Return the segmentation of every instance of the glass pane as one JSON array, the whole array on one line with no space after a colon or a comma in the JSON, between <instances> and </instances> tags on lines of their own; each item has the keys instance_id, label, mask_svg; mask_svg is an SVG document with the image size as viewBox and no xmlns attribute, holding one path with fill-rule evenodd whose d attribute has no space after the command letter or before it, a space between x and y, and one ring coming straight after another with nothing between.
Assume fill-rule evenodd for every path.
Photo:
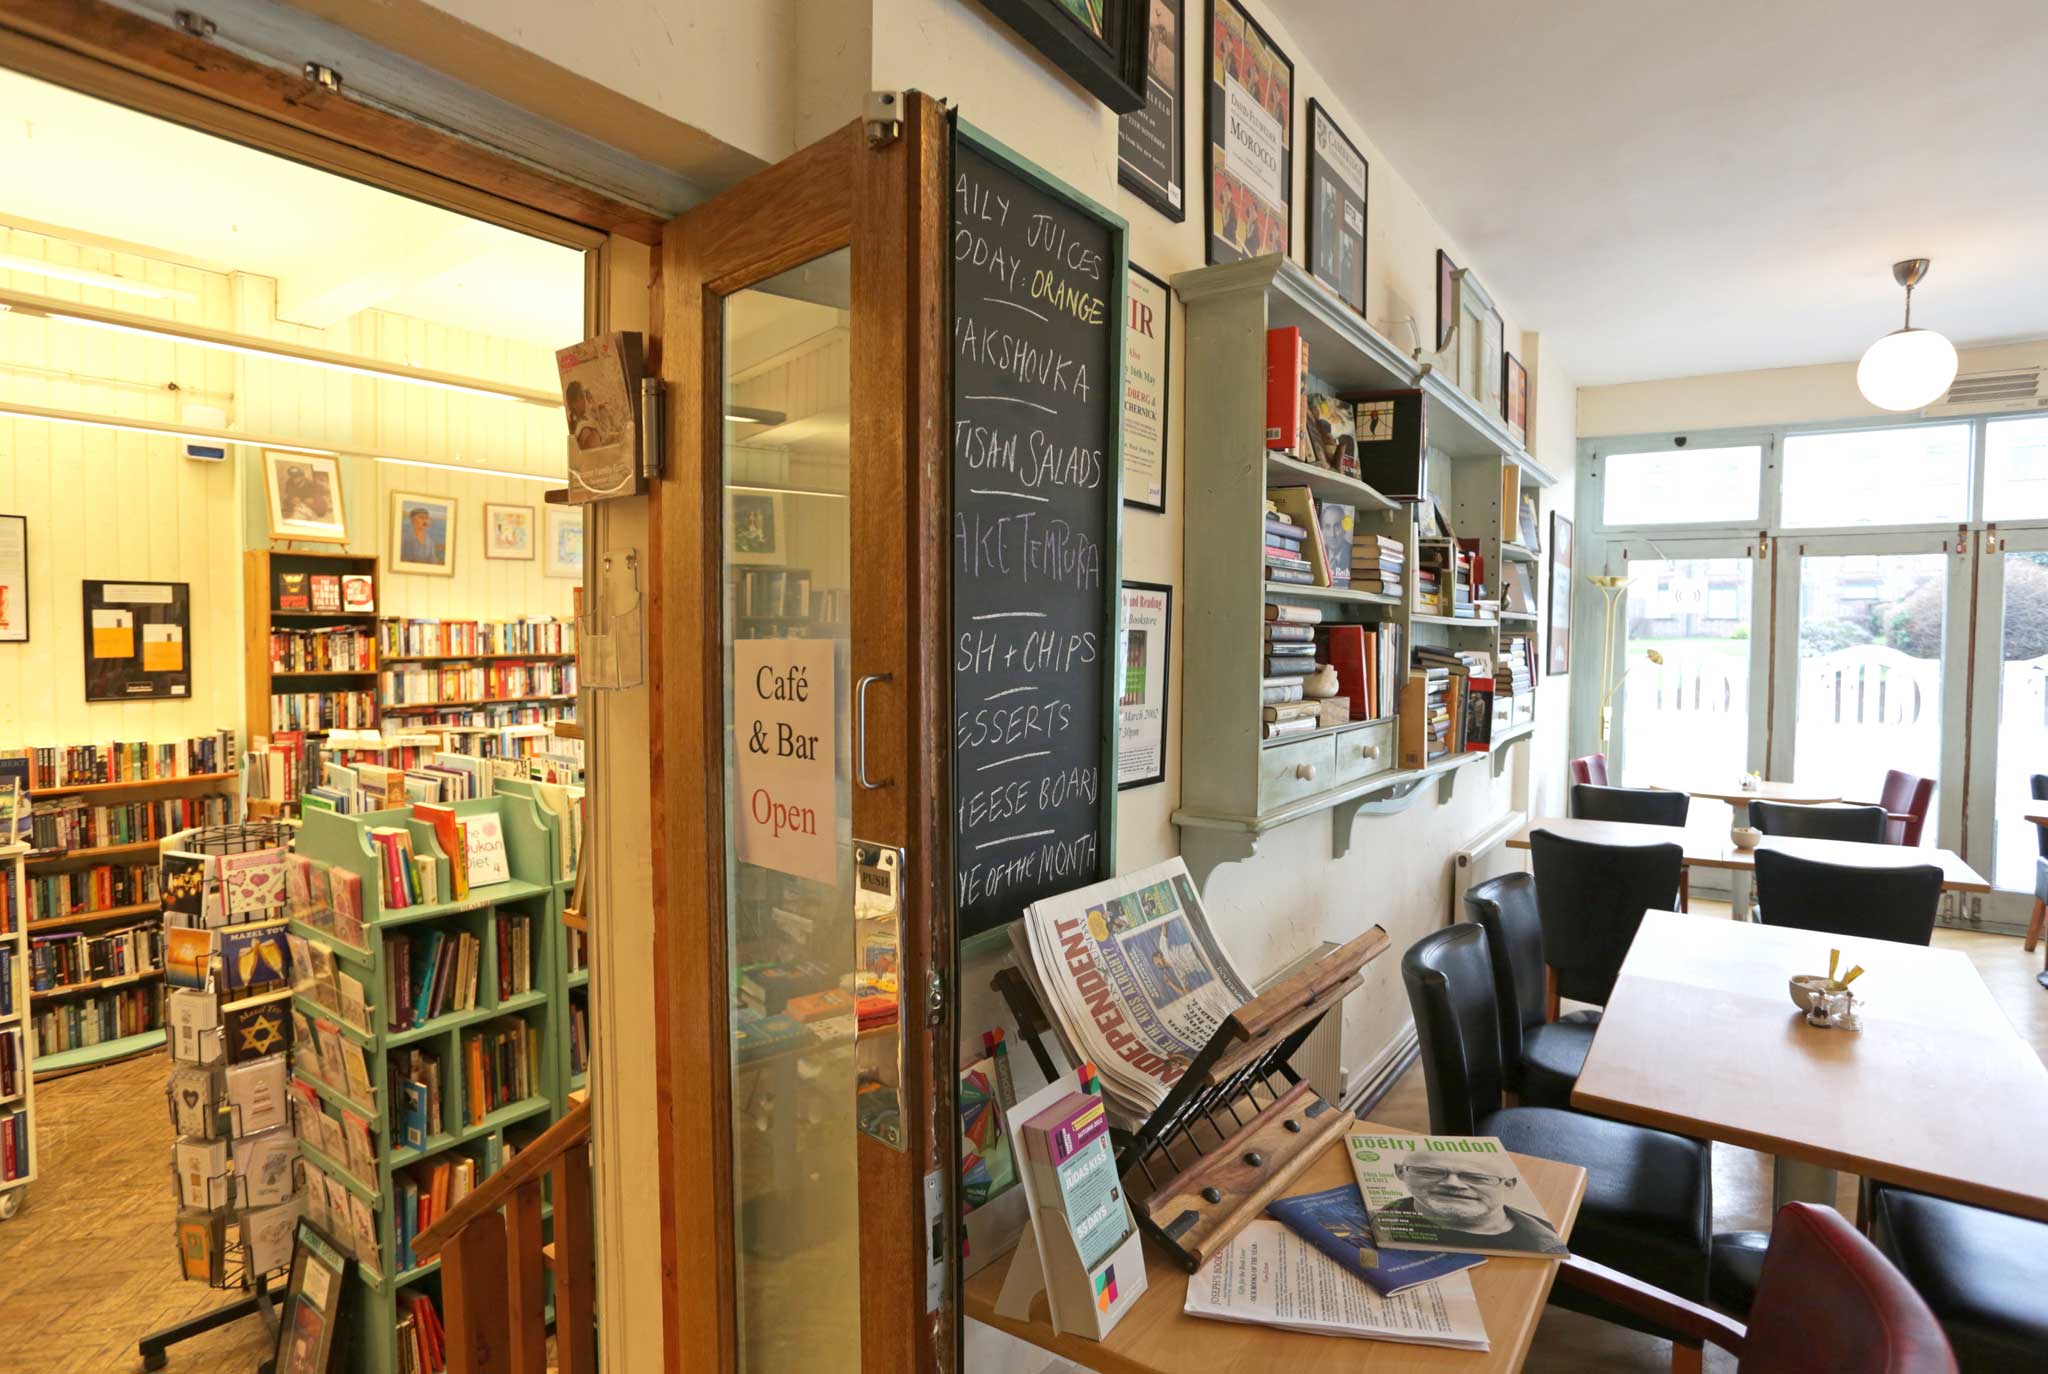
<instances>
[{"instance_id":1,"label":"glass pane","mask_svg":"<svg viewBox=\"0 0 2048 1374\"><path fill-rule=\"evenodd\" d=\"M2048 773L2048 552L2004 554L2004 611L2003 615L1994 838L1994 886L2003 889L2030 892L2035 888L2035 860L2044 853L2042 837L2048 834L2023 818L2027 810L2048 810L2048 800L2035 802L2029 784L2034 773Z\"/></svg>"},{"instance_id":2,"label":"glass pane","mask_svg":"<svg viewBox=\"0 0 2048 1374\"><path fill-rule=\"evenodd\" d=\"M1762 448L1753 445L1716 448L1690 448L1611 454L1602 458L1603 520L1609 526L1675 523L1733 523L1753 521L1758 517Z\"/></svg>"},{"instance_id":3,"label":"glass pane","mask_svg":"<svg viewBox=\"0 0 2048 1374\"><path fill-rule=\"evenodd\" d=\"M1619 723L1624 785L1682 787L1690 780L1723 779L1741 775L1748 767L1749 658L1752 632L1752 561L1746 557L1664 560L1632 559L1628 565L1626 663L1615 671L1628 673ZM1648 659L1653 650L1664 660L1660 665Z\"/></svg>"},{"instance_id":4,"label":"glass pane","mask_svg":"<svg viewBox=\"0 0 2048 1374\"><path fill-rule=\"evenodd\" d=\"M1801 561L1796 738L1794 781L1838 790L1847 801L1877 802L1888 768L1938 779L1940 762L1942 641L1944 632L1947 559L1942 554L1806 556Z\"/></svg>"},{"instance_id":5,"label":"glass pane","mask_svg":"<svg viewBox=\"0 0 2048 1374\"><path fill-rule=\"evenodd\" d=\"M790 1006L792 998L859 991L848 761L850 580L847 253L844 249L726 299L724 318L724 539L728 927L733 1030L731 1116L740 1370L858 1369L859 1283L855 1021L851 1011L812 1020L813 1002Z\"/></svg>"},{"instance_id":6,"label":"glass pane","mask_svg":"<svg viewBox=\"0 0 2048 1374\"><path fill-rule=\"evenodd\" d=\"M1967 518L1967 483L1970 461L1970 425L1958 424L1787 436L1785 440L1781 495L1781 524L1788 527L1826 527L1959 521Z\"/></svg>"},{"instance_id":7,"label":"glass pane","mask_svg":"<svg viewBox=\"0 0 2048 1374\"><path fill-rule=\"evenodd\" d=\"M1991 521L2048 518L2048 416L1992 421L1986 426L1986 482L1984 518Z\"/></svg>"}]
</instances>

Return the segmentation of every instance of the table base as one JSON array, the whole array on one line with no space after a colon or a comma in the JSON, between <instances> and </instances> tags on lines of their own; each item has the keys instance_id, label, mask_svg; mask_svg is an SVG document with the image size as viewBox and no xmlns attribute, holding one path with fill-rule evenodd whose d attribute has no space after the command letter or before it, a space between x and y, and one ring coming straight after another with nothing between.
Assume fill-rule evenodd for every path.
<instances>
[{"instance_id":1,"label":"table base","mask_svg":"<svg viewBox=\"0 0 2048 1374\"><path fill-rule=\"evenodd\" d=\"M1773 1215L1787 1203L1795 1201L1817 1203L1833 1207L1837 1200L1837 1173L1835 1169L1781 1156L1774 1156L1773 1199Z\"/></svg>"}]
</instances>

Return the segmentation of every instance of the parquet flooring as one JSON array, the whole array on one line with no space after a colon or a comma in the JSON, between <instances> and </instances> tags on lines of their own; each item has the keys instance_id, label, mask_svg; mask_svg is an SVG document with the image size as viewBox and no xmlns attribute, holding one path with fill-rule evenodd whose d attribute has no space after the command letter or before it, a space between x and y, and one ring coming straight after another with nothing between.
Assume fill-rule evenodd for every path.
<instances>
[{"instance_id":1,"label":"parquet flooring","mask_svg":"<svg viewBox=\"0 0 2048 1374\"><path fill-rule=\"evenodd\" d=\"M162 1051L36 1085L40 1173L16 1217L0 1225L0 1374L129 1374L142 1368L135 1344L143 1334L221 1306L236 1296L182 1280L173 1243L175 1201L170 1192L169 1153L174 1138L161 1091L170 1063ZM246 1374L271 1352L259 1320L252 1316L171 1348L166 1370L210 1374Z\"/></svg>"}]
</instances>

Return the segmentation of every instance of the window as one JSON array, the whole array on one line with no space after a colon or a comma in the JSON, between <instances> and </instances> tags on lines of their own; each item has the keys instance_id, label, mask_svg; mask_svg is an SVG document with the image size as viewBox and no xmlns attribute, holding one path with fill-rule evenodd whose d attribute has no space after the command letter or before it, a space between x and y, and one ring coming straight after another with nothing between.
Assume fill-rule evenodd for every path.
<instances>
[{"instance_id":1,"label":"window","mask_svg":"<svg viewBox=\"0 0 2048 1374\"><path fill-rule=\"evenodd\" d=\"M1609 454L1602 457L1603 520L1608 526L1753 522L1758 516L1762 449L1758 445L1715 448L1674 448L1645 452Z\"/></svg>"},{"instance_id":2,"label":"window","mask_svg":"<svg viewBox=\"0 0 2048 1374\"><path fill-rule=\"evenodd\" d=\"M1986 429L1986 457L1984 519L1992 521L2048 518L2048 417L2028 417L1988 422Z\"/></svg>"},{"instance_id":3,"label":"window","mask_svg":"<svg viewBox=\"0 0 2048 1374\"><path fill-rule=\"evenodd\" d=\"M1781 481L1781 525L1791 528L1924 524L1967 520L1971 428L1967 423L1840 432L1796 434L1785 437Z\"/></svg>"}]
</instances>

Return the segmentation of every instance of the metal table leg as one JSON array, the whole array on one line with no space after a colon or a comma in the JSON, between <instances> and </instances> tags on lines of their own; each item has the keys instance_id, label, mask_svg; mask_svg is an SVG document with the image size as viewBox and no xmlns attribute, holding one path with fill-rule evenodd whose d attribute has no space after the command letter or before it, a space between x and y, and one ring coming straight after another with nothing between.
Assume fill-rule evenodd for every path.
<instances>
[{"instance_id":1,"label":"metal table leg","mask_svg":"<svg viewBox=\"0 0 2048 1374\"><path fill-rule=\"evenodd\" d=\"M1734 920L1746 922L1752 920L1752 873L1748 870L1737 869L1730 872L1730 887L1731 915ZM1732 825L1737 828L1751 825L1749 805L1746 800L1730 801Z\"/></svg>"},{"instance_id":2,"label":"metal table leg","mask_svg":"<svg viewBox=\"0 0 2048 1374\"><path fill-rule=\"evenodd\" d=\"M1787 1202L1797 1201L1818 1203L1832 1207L1836 1205L1837 1189L1837 1170L1779 1155L1774 1157L1773 1200L1773 1214Z\"/></svg>"}]
</instances>

